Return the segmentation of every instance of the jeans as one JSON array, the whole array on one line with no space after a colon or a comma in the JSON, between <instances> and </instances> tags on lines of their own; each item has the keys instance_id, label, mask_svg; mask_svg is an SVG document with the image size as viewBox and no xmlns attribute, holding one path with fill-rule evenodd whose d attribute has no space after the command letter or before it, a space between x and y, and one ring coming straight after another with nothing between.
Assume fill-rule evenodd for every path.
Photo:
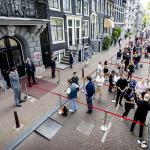
<instances>
[{"instance_id":1,"label":"jeans","mask_svg":"<svg viewBox=\"0 0 150 150\"><path fill-rule=\"evenodd\" d=\"M17 105L20 103L21 99L21 89L19 88L15 89L13 89L14 93L14 98L16 106Z\"/></svg>"},{"instance_id":2,"label":"jeans","mask_svg":"<svg viewBox=\"0 0 150 150\"><path fill-rule=\"evenodd\" d=\"M70 99L70 107L73 113L74 112L77 110L77 98L74 98Z\"/></svg>"},{"instance_id":3,"label":"jeans","mask_svg":"<svg viewBox=\"0 0 150 150\"><path fill-rule=\"evenodd\" d=\"M92 96L88 97L90 96L86 96L87 104L88 110L92 110L93 108L92 100Z\"/></svg>"}]
</instances>

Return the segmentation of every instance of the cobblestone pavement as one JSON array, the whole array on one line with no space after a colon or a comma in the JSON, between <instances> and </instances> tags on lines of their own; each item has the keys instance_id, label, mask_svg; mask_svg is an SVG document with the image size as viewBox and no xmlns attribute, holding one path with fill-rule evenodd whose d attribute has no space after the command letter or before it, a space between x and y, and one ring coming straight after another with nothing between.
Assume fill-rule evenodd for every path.
<instances>
[{"instance_id":1,"label":"cobblestone pavement","mask_svg":"<svg viewBox=\"0 0 150 150\"><path fill-rule=\"evenodd\" d=\"M113 116L109 116L108 119L112 122L112 126L107 136L105 143L102 143L101 140L104 134L100 129L100 127L102 124L104 116L103 112L96 111L91 115L86 114L86 106L82 105L79 105L79 109L76 113L71 115L66 118L61 117L56 114L52 117L64 125L61 129L52 140L48 141L41 137L34 132L18 149L28 150L29 149L34 149L38 150L43 149L53 149L60 150L67 149L65 150L76 149L109 149L138 149L135 136L129 133L129 129L130 123L124 123L120 122L120 119ZM0 95L0 119L1 117L0 126L0 149L1 149L17 136L23 131L29 127L32 123L49 110L55 105L59 103L58 97L52 94L48 93L39 99L33 102L27 101L29 102L24 103L22 108L15 108L14 106L12 93L11 89L5 93ZM57 88L52 91L64 95L66 94L65 90L67 87L67 81L72 75L73 71L77 72L80 78L81 78L81 70L84 66L86 62L82 62L75 65L71 71L69 68L60 72L61 76L61 82ZM86 75L92 72L96 67L99 61L103 62L115 54L116 54L118 48L111 47L109 51L97 53L93 56L89 63L90 64L85 70ZM104 89L104 96L101 102L94 101L94 104L99 107L107 108L108 110L116 112L114 108L114 104L111 101L111 96L107 94L107 86ZM77 127L82 120L94 124L94 128L90 136L86 136L76 130ZM25 126L19 131L13 130L14 125L13 110L17 110L19 115L20 121ZM50 71L46 70L42 75L45 79L57 83L57 77L53 81L50 77ZM144 77L147 72L145 64L141 71L137 72L138 76ZM79 95L80 101L85 103L85 96L81 93ZM122 114L123 110L119 109L117 112ZM81 83L83 83L83 79L81 79ZM133 116L131 112L131 117Z\"/></svg>"}]
</instances>

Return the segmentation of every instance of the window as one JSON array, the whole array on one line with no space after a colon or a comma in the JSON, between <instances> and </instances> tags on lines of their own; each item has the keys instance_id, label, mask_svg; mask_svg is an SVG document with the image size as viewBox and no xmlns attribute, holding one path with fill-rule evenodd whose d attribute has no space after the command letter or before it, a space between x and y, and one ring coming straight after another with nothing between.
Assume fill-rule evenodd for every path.
<instances>
[{"instance_id":1,"label":"window","mask_svg":"<svg viewBox=\"0 0 150 150\"><path fill-rule=\"evenodd\" d=\"M60 10L60 0L48 0L50 9L53 9Z\"/></svg>"},{"instance_id":2,"label":"window","mask_svg":"<svg viewBox=\"0 0 150 150\"><path fill-rule=\"evenodd\" d=\"M105 14L104 13L104 8L105 4L104 6L104 0L101 0L101 13Z\"/></svg>"},{"instance_id":3,"label":"window","mask_svg":"<svg viewBox=\"0 0 150 150\"><path fill-rule=\"evenodd\" d=\"M89 37L89 21L88 20L84 20L82 23L82 36L85 37Z\"/></svg>"},{"instance_id":4,"label":"window","mask_svg":"<svg viewBox=\"0 0 150 150\"><path fill-rule=\"evenodd\" d=\"M92 11L96 11L96 0L92 0Z\"/></svg>"},{"instance_id":5,"label":"window","mask_svg":"<svg viewBox=\"0 0 150 150\"><path fill-rule=\"evenodd\" d=\"M82 0L76 0L76 13L78 14L82 14Z\"/></svg>"},{"instance_id":6,"label":"window","mask_svg":"<svg viewBox=\"0 0 150 150\"><path fill-rule=\"evenodd\" d=\"M55 18L51 18L51 27L52 41L55 42L64 41L64 20L63 19Z\"/></svg>"},{"instance_id":7,"label":"window","mask_svg":"<svg viewBox=\"0 0 150 150\"><path fill-rule=\"evenodd\" d=\"M84 15L87 16L89 15L89 0L84 0Z\"/></svg>"},{"instance_id":8,"label":"window","mask_svg":"<svg viewBox=\"0 0 150 150\"><path fill-rule=\"evenodd\" d=\"M63 7L64 11L71 12L71 0L63 0Z\"/></svg>"},{"instance_id":9,"label":"window","mask_svg":"<svg viewBox=\"0 0 150 150\"><path fill-rule=\"evenodd\" d=\"M97 0L97 11L100 12L101 12L101 0Z\"/></svg>"}]
</instances>

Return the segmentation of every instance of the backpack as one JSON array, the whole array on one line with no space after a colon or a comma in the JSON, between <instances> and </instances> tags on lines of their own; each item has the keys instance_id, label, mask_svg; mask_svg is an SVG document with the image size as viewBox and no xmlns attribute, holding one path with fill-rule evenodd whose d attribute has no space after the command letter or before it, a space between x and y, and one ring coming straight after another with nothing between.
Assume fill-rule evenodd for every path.
<instances>
[{"instance_id":1,"label":"backpack","mask_svg":"<svg viewBox=\"0 0 150 150\"><path fill-rule=\"evenodd\" d=\"M137 81L135 80L131 80L129 86L130 87L134 89L135 89L135 87L137 83Z\"/></svg>"}]
</instances>

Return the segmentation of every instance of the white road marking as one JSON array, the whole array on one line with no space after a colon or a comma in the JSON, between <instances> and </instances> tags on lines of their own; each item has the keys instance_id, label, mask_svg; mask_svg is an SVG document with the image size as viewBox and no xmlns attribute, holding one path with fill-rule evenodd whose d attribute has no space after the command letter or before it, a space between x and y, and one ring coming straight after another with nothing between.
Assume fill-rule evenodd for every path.
<instances>
[{"instance_id":1,"label":"white road marking","mask_svg":"<svg viewBox=\"0 0 150 150\"><path fill-rule=\"evenodd\" d=\"M110 122L109 121L108 128L108 129L104 134L101 141L103 144L105 142L107 135L111 127L112 123Z\"/></svg>"}]
</instances>

